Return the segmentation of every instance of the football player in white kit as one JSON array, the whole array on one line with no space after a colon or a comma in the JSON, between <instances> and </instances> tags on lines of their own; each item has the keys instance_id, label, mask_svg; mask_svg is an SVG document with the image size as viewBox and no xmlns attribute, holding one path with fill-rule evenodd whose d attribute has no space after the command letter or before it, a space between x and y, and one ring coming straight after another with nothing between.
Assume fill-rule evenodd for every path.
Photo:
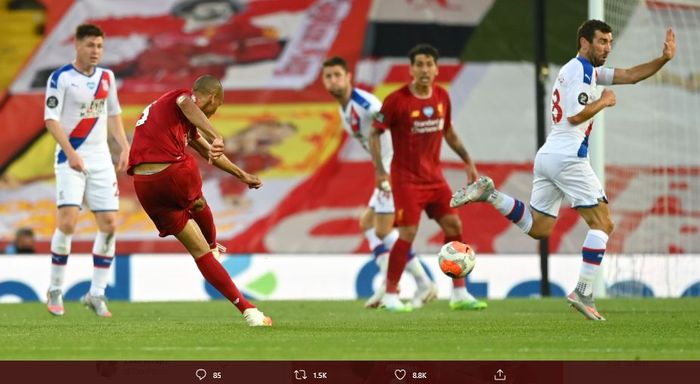
<instances>
[{"instance_id":1,"label":"football player in white kit","mask_svg":"<svg viewBox=\"0 0 700 384\"><path fill-rule=\"evenodd\" d=\"M368 142L374 116L381 108L381 102L372 94L352 86L351 82L352 76L344 59L336 56L328 59L323 64L322 78L325 88L340 103L339 112L343 127L351 137L356 139L369 154ZM379 306L385 289L389 252L398 238L398 232L394 227L394 201L388 182L383 189L375 188L367 207L360 217L360 226L367 239L383 279L380 286L364 305L368 308L375 308ZM437 297L437 287L427 274L417 256L412 251L406 268L416 281L417 289L412 302L414 308L418 308ZM393 152L390 135L381 135L381 153L385 169L390 169Z\"/></svg>"},{"instance_id":2,"label":"football player in white kit","mask_svg":"<svg viewBox=\"0 0 700 384\"><path fill-rule=\"evenodd\" d=\"M45 122L47 129L57 141L55 169L56 178L57 224L51 243L52 263L50 284L47 296L47 305L50 313L59 316L64 314L63 297L63 283L66 265L71 249L71 241L84 199L94 214L98 228L92 251L94 268L90 290L80 300L100 317L112 316L106 305L105 292L110 268L115 252L115 236L116 216L119 206L116 174L107 142L107 130L111 133L121 150L116 167L118 171L124 170L128 164L129 145L123 127L114 74L109 70L97 66L103 55L104 34L96 25L84 24L77 27L75 35L76 60L53 72L48 80L45 102Z\"/></svg>"},{"instance_id":3,"label":"football player in white kit","mask_svg":"<svg viewBox=\"0 0 700 384\"><path fill-rule=\"evenodd\" d=\"M562 199L566 197L590 227L582 246L582 265L577 285L567 297L568 303L590 320L606 320L596 309L592 293L592 283L606 249L606 244L614 226L610 216L607 198L600 182L590 164L588 156L588 139L593 127L593 117L604 108L614 106L616 102L615 93L605 88L597 98L595 85L632 84L645 79L657 72L675 56L675 36L672 29L668 28L661 56L650 61L627 69L602 67L612 49L612 28L600 20L587 20L578 29L578 55L562 67L553 86L551 99L552 127L545 144L539 149L535 157L533 185L529 210L522 202L496 190L491 179L484 176L454 194L451 203L453 207L476 201L487 201L528 235L536 239L542 239L549 236L555 224Z\"/></svg>"}]
</instances>

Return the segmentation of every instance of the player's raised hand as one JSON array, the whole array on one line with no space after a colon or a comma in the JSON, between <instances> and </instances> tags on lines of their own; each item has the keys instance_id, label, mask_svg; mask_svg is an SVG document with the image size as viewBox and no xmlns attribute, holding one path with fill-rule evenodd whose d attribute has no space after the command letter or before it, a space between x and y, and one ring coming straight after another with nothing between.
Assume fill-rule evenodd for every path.
<instances>
[{"instance_id":1,"label":"player's raised hand","mask_svg":"<svg viewBox=\"0 0 700 384\"><path fill-rule=\"evenodd\" d=\"M72 155L68 156L68 160L70 168L74 169L76 171L83 173L87 172L86 171L85 165L83 160L80 156L80 155L74 152Z\"/></svg>"},{"instance_id":2,"label":"player's raised hand","mask_svg":"<svg viewBox=\"0 0 700 384\"><path fill-rule=\"evenodd\" d=\"M243 178L240 180L242 181L248 185L249 189L257 189L261 187L262 185L262 180L256 175L251 174L247 173L244 173Z\"/></svg>"},{"instance_id":3,"label":"player's raised hand","mask_svg":"<svg viewBox=\"0 0 700 384\"><path fill-rule=\"evenodd\" d=\"M116 169L117 172L125 171L128 168L129 151L123 149L120 153L117 164Z\"/></svg>"},{"instance_id":4,"label":"player's raised hand","mask_svg":"<svg viewBox=\"0 0 700 384\"><path fill-rule=\"evenodd\" d=\"M664 49L663 47L662 55L665 59L670 60L674 57L676 49L675 34L672 28L668 28L666 32L666 38L664 44Z\"/></svg>"},{"instance_id":5,"label":"player's raised hand","mask_svg":"<svg viewBox=\"0 0 700 384\"><path fill-rule=\"evenodd\" d=\"M607 88L602 91L601 96L601 100L606 107L611 107L615 105L616 103L616 97L613 91Z\"/></svg>"},{"instance_id":6,"label":"player's raised hand","mask_svg":"<svg viewBox=\"0 0 700 384\"><path fill-rule=\"evenodd\" d=\"M222 138L215 138L212 142L209 149L209 160L210 162L215 160L219 158L223 154L224 150L224 143Z\"/></svg>"}]
</instances>

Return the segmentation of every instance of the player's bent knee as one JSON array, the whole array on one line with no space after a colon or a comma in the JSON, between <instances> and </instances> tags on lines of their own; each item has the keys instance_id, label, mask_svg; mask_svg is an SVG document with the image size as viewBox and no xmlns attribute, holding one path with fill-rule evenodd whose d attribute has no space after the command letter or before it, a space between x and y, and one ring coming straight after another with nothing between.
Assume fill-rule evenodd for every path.
<instances>
[{"instance_id":1,"label":"player's bent knee","mask_svg":"<svg viewBox=\"0 0 700 384\"><path fill-rule=\"evenodd\" d=\"M457 225L450 226L445 228L445 234L448 236L453 236L460 235L464 232L460 223L455 224Z\"/></svg>"},{"instance_id":2,"label":"player's bent knee","mask_svg":"<svg viewBox=\"0 0 700 384\"><path fill-rule=\"evenodd\" d=\"M550 234L551 233L545 232L539 232L531 230L528 234L528 235L534 239L538 240L542 240L548 238Z\"/></svg>"},{"instance_id":3,"label":"player's bent knee","mask_svg":"<svg viewBox=\"0 0 700 384\"><path fill-rule=\"evenodd\" d=\"M75 231L76 223L69 221L65 221L59 222L59 223L58 227L61 232L67 235L72 235Z\"/></svg>"},{"instance_id":4,"label":"player's bent knee","mask_svg":"<svg viewBox=\"0 0 700 384\"><path fill-rule=\"evenodd\" d=\"M609 235L613 232L615 226L614 222L610 219L609 218L605 220L604 219L600 226L602 231Z\"/></svg>"},{"instance_id":5,"label":"player's bent knee","mask_svg":"<svg viewBox=\"0 0 700 384\"><path fill-rule=\"evenodd\" d=\"M361 230L364 232L368 230L373 228L373 226L372 222L368 220L363 216L358 220L358 224Z\"/></svg>"},{"instance_id":6,"label":"player's bent knee","mask_svg":"<svg viewBox=\"0 0 700 384\"><path fill-rule=\"evenodd\" d=\"M462 234L462 230L463 230L461 221L456 217L454 219L450 219L443 221L442 226L444 231L446 235L451 236Z\"/></svg>"},{"instance_id":7,"label":"player's bent knee","mask_svg":"<svg viewBox=\"0 0 700 384\"><path fill-rule=\"evenodd\" d=\"M534 239L539 240L548 238L551 234L554 225L548 225L548 223L535 222L530 230L527 234Z\"/></svg>"}]
</instances>

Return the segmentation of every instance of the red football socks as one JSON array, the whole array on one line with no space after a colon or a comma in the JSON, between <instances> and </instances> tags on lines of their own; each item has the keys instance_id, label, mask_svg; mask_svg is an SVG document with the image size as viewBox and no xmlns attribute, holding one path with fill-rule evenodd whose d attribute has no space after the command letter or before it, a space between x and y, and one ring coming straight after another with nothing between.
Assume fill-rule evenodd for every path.
<instances>
[{"instance_id":1,"label":"red football socks","mask_svg":"<svg viewBox=\"0 0 700 384\"><path fill-rule=\"evenodd\" d=\"M386 293L398 293L399 281L406 265L411 247L411 243L399 238L393 246L389 256L389 262L387 276L387 282Z\"/></svg>"},{"instance_id":2,"label":"red football socks","mask_svg":"<svg viewBox=\"0 0 700 384\"><path fill-rule=\"evenodd\" d=\"M198 225L207 242L210 246L210 248L214 246L216 242L216 228L214 222L213 216L210 208L207 203L200 211L190 210L190 215L192 218Z\"/></svg>"},{"instance_id":3,"label":"red football socks","mask_svg":"<svg viewBox=\"0 0 700 384\"><path fill-rule=\"evenodd\" d=\"M211 251L206 254L195 260L198 267L201 273L208 282L213 286L232 303L236 306L241 313L247 309L256 307L247 301L238 289L225 269L213 255Z\"/></svg>"}]
</instances>

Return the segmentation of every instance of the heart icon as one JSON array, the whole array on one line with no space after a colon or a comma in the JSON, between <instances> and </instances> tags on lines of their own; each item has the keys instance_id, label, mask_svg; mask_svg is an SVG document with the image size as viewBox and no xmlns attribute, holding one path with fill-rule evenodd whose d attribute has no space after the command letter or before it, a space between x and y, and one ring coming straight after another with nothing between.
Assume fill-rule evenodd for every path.
<instances>
[{"instance_id":1,"label":"heart icon","mask_svg":"<svg viewBox=\"0 0 700 384\"><path fill-rule=\"evenodd\" d=\"M396 369L394 372L395 377L399 380L403 380L405 378L406 374L406 370L404 369Z\"/></svg>"}]
</instances>

